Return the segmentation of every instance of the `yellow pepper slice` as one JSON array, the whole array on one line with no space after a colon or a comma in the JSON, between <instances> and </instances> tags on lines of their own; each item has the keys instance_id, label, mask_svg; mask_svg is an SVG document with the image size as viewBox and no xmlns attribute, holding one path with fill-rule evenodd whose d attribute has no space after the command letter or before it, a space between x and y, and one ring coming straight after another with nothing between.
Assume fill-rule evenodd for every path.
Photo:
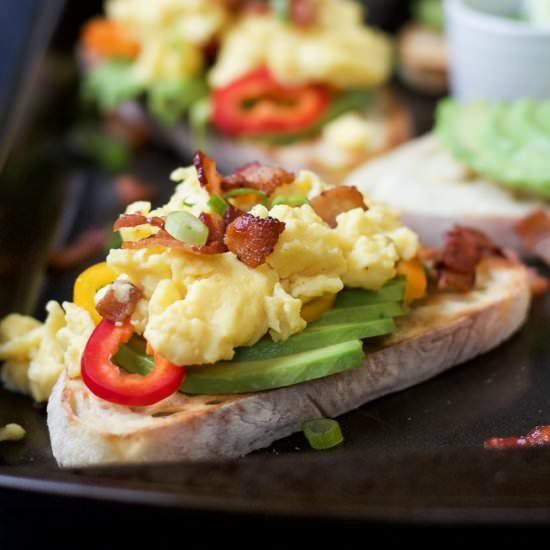
<instances>
[{"instance_id":1,"label":"yellow pepper slice","mask_svg":"<svg viewBox=\"0 0 550 550\"><path fill-rule=\"evenodd\" d=\"M312 322L320 318L324 313L332 308L336 298L336 294L331 293L327 293L317 298L316 298L302 306L301 315L304 320L308 323Z\"/></svg>"},{"instance_id":2,"label":"yellow pepper slice","mask_svg":"<svg viewBox=\"0 0 550 550\"><path fill-rule=\"evenodd\" d=\"M90 267L81 273L77 278L74 285L73 296L73 300L75 304L87 310L90 314L96 326L102 319L95 307L95 295L99 289L113 282L117 277L117 273L109 266L105 262L101 262Z\"/></svg>"},{"instance_id":3,"label":"yellow pepper slice","mask_svg":"<svg viewBox=\"0 0 550 550\"><path fill-rule=\"evenodd\" d=\"M426 294L427 286L427 278L422 263L418 258L411 259L413 260L399 262L397 266L397 274L406 277L406 286L404 300L408 304L417 299L421 298Z\"/></svg>"}]
</instances>

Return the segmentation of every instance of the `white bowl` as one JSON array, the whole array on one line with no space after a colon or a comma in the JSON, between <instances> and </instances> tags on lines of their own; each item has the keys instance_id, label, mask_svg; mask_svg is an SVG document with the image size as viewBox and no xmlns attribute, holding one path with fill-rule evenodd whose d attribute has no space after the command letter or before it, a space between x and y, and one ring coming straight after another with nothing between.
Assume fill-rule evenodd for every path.
<instances>
[{"instance_id":1,"label":"white bowl","mask_svg":"<svg viewBox=\"0 0 550 550\"><path fill-rule=\"evenodd\" d=\"M527 22L512 19L512 16L521 10L522 0L445 0L445 23L449 46L451 92L458 100L469 100L481 98L494 99L517 99L526 97L543 98L550 98L550 29L534 27Z\"/></svg>"}]
</instances>

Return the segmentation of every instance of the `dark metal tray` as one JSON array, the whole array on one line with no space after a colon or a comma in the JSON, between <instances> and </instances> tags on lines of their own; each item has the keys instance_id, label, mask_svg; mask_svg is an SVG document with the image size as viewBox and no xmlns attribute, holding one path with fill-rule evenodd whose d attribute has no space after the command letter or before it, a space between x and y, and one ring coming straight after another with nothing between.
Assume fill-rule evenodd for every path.
<instances>
[{"instance_id":1,"label":"dark metal tray","mask_svg":"<svg viewBox=\"0 0 550 550\"><path fill-rule=\"evenodd\" d=\"M550 296L536 299L527 325L501 348L415 387L378 400L340 418L345 441L340 448L325 452L310 451L301 433L280 441L270 448L236 461L169 465L58 470L51 455L44 410L24 397L0 390L0 423L19 422L29 431L23 442L0 444L0 494L14 503L23 495L58 495L65 503L70 499L117 503L133 506L142 505L162 509L178 509L270 517L318 518L407 524L492 523L544 523L550 519L550 449L538 449L496 452L483 450L483 440L491 436L521 434L540 424L550 423L548 392L550 385L550 339L547 335L550 317ZM120 208L115 197L111 176L93 167L70 164L64 167L70 176L58 184L42 172L51 189L46 194L58 207L20 197L14 204L29 223L21 242L56 228L58 242L70 241L82 228L112 222ZM160 186L159 202L168 197L174 185L167 178L172 168L184 161L159 148L140 154L132 171ZM72 282L79 269L63 273L46 272L39 305L39 312L47 298L70 299ZM429 127L433 102L410 96L418 130ZM34 263L16 263L40 274L36 259L44 253L33 253ZM21 288L21 276L11 270L13 289ZM0 249L0 255L13 259L17 253ZM39 193L36 182L27 192ZM63 210L60 224L55 213ZM27 250L24 244L18 245L19 252Z\"/></svg>"}]
</instances>

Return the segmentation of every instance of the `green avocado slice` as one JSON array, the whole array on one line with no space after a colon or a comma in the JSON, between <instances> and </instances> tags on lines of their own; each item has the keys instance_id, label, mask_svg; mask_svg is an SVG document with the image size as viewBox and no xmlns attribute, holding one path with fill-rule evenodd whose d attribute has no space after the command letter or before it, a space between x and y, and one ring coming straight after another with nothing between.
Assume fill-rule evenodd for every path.
<instances>
[{"instance_id":1,"label":"green avocado slice","mask_svg":"<svg viewBox=\"0 0 550 550\"><path fill-rule=\"evenodd\" d=\"M449 98L438 104L436 130L453 156L478 173L492 179L501 184L519 190L534 193L546 198L550 198L550 101L525 100L493 103L482 101L461 104Z\"/></svg>"},{"instance_id":2,"label":"green avocado slice","mask_svg":"<svg viewBox=\"0 0 550 550\"><path fill-rule=\"evenodd\" d=\"M408 312L408 308L403 303L396 302L383 303L333 309L324 314L320 319L309 324L309 328L315 328L327 325L331 325L344 323L361 322L365 323L371 321L401 316Z\"/></svg>"},{"instance_id":3,"label":"green avocado slice","mask_svg":"<svg viewBox=\"0 0 550 550\"><path fill-rule=\"evenodd\" d=\"M388 302L398 302L403 300L405 291L406 281L405 277L399 276L391 280L379 290L375 291L370 290L346 288L338 293L333 309L361 306L362 305L376 304Z\"/></svg>"},{"instance_id":4,"label":"green avocado slice","mask_svg":"<svg viewBox=\"0 0 550 550\"><path fill-rule=\"evenodd\" d=\"M282 342L275 342L269 337L264 338L252 346L238 348L232 362L242 362L269 359L293 354L356 339L361 339L379 336L392 333L395 329L395 322L390 318L367 322L359 321L322 326L315 328L308 327L303 331L294 335Z\"/></svg>"},{"instance_id":5,"label":"green avocado slice","mask_svg":"<svg viewBox=\"0 0 550 550\"><path fill-rule=\"evenodd\" d=\"M209 367L196 367L188 368L182 391L189 394L236 394L260 391L289 386L334 374L361 366L364 357L362 340L353 340L334 345L291 355L264 360L241 362L221 362Z\"/></svg>"}]
</instances>

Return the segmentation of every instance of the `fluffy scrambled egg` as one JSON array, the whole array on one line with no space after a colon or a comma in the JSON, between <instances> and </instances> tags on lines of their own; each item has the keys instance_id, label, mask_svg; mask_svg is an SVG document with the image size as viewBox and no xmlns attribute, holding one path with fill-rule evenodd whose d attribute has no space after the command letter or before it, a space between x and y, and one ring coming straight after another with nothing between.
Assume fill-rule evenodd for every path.
<instances>
[{"instance_id":1,"label":"fluffy scrambled egg","mask_svg":"<svg viewBox=\"0 0 550 550\"><path fill-rule=\"evenodd\" d=\"M111 0L105 4L108 18L118 22L126 32L140 43L140 52L134 66L135 73L138 80L146 84L150 84L164 80L172 80L190 77L199 73L203 69L204 59L202 47L210 42L224 27L228 19L228 11L222 2L207 0Z\"/></svg>"},{"instance_id":2,"label":"fluffy scrambled egg","mask_svg":"<svg viewBox=\"0 0 550 550\"><path fill-rule=\"evenodd\" d=\"M16 314L7 315L0 323L0 361L5 361L0 373L0 378L7 389L31 395L37 401L47 401L54 384L65 367L71 377L80 377L80 364L82 352L94 327L92 320L88 312L71 303L64 302L63 309L56 301L50 301L46 308L48 313L45 323L41 323L29 317Z\"/></svg>"},{"instance_id":3,"label":"fluffy scrambled egg","mask_svg":"<svg viewBox=\"0 0 550 550\"><path fill-rule=\"evenodd\" d=\"M214 88L225 86L247 72L264 65L268 67L279 81L286 84L300 84L314 82L322 82L339 88L368 87L379 85L387 79L391 70L391 44L383 34L364 26L361 5L353 0L318 0L318 21L311 27L304 29L282 22L272 15L250 13L241 17L224 35L217 61L209 74L209 81Z\"/></svg>"},{"instance_id":4,"label":"fluffy scrambled egg","mask_svg":"<svg viewBox=\"0 0 550 550\"><path fill-rule=\"evenodd\" d=\"M206 364L233 358L235 347L252 345L268 332L275 341L283 340L305 328L306 322L301 316L302 306L315 298L337 293L345 286L378 289L396 275L396 264L401 259L411 259L418 253L417 235L401 225L397 212L365 197L366 211L359 207L340 214L333 229L321 219L309 204L296 207L280 204L269 209L261 204L250 210L257 217L271 216L285 223L285 228L265 263L254 269L241 262L232 252L212 255L197 255L170 248L112 249L106 260L120 278L131 282L143 292L131 319L136 332L143 335L157 353L177 364ZM10 315L0 322L0 360L6 361L1 373L2 380L8 388L31 394L38 401L47 399L52 387L64 367L72 377L79 376L81 356L94 325L87 311L71 303L50 302L47 307L48 316L44 324L20 315ZM171 176L179 182L171 201L154 211L148 201L131 204L126 211L162 216L177 210L185 210L197 215L208 210L208 193L199 184L195 167L177 169ZM328 188L314 173L302 170L292 182L278 188L277 194L301 194L311 198ZM149 225L123 229L123 240L141 239L159 230Z\"/></svg>"}]
</instances>

